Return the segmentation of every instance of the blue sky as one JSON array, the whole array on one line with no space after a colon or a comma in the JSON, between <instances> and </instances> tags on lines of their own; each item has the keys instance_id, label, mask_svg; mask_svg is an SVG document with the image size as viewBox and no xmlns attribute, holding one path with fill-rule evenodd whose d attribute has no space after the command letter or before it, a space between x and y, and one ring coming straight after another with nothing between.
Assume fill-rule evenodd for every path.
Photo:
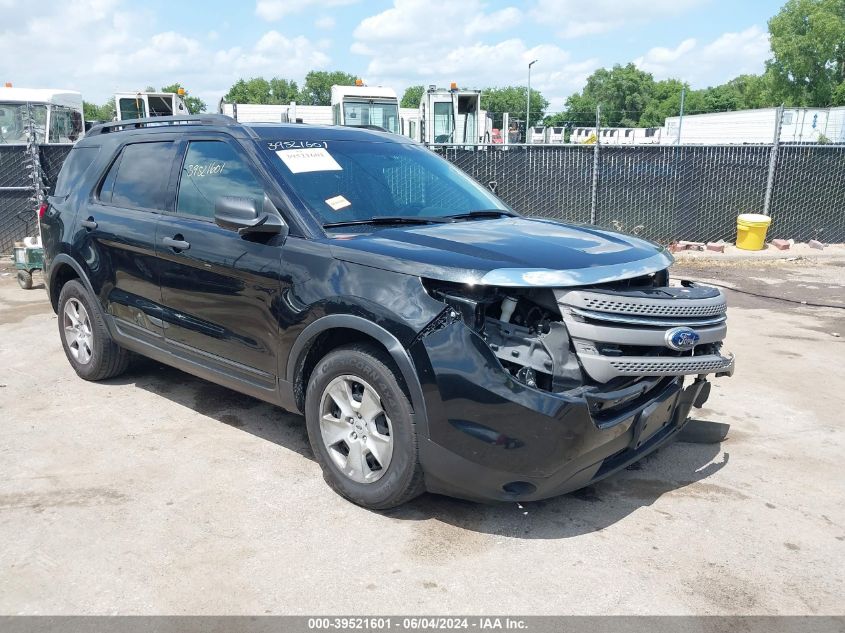
<instances>
[{"instance_id":1,"label":"blue sky","mask_svg":"<svg viewBox=\"0 0 845 633\"><path fill-rule=\"evenodd\" d=\"M567 95L582 87L585 77L598 67L635 61L658 78L679 77L698 87L719 83L745 72L760 72L769 53L766 24L785 0L530 0L522 3L497 0L283 0L180 2L148 0L142 3L119 0L42 1L0 0L0 79L22 87L59 87L80 90L87 101L103 102L115 91L135 90L180 81L212 108L237 77L278 75L301 82L308 69L341 69L365 78L368 83L392 86L399 91L414 83L447 85L451 80L468 87L525 83L527 61L539 59L532 72L532 82L551 102L550 111L560 110Z\"/></svg>"}]
</instances>

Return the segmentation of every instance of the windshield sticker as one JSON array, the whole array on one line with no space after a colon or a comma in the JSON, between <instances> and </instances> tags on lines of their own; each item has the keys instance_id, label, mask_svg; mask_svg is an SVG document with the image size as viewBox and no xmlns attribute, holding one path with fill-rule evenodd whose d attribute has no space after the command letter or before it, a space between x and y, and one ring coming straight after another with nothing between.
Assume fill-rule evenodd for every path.
<instances>
[{"instance_id":1,"label":"windshield sticker","mask_svg":"<svg viewBox=\"0 0 845 633\"><path fill-rule=\"evenodd\" d=\"M352 205L343 195L339 195L325 200L325 203L330 206L335 212Z\"/></svg>"},{"instance_id":2,"label":"windshield sticker","mask_svg":"<svg viewBox=\"0 0 845 633\"><path fill-rule=\"evenodd\" d=\"M326 141L274 141L267 144L269 150L276 151L286 149L299 149L322 148L328 148Z\"/></svg>"},{"instance_id":3,"label":"windshield sticker","mask_svg":"<svg viewBox=\"0 0 845 633\"><path fill-rule=\"evenodd\" d=\"M328 152L325 148L313 148L311 149L289 149L276 151L277 155L294 174L307 172L322 171L342 171L342 168Z\"/></svg>"}]
</instances>

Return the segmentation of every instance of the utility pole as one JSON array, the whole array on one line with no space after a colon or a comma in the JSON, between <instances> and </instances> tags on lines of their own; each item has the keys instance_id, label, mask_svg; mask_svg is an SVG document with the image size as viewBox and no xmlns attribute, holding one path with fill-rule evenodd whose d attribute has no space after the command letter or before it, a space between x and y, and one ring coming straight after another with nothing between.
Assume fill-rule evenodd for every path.
<instances>
[{"instance_id":1,"label":"utility pole","mask_svg":"<svg viewBox=\"0 0 845 633\"><path fill-rule=\"evenodd\" d=\"M528 64L528 78L527 101L526 115L525 126L525 141L527 144L529 139L528 132L530 113L530 102L531 80L531 67L539 60L535 59Z\"/></svg>"},{"instance_id":2,"label":"utility pole","mask_svg":"<svg viewBox=\"0 0 845 633\"><path fill-rule=\"evenodd\" d=\"M680 145L681 137L681 133L684 113L685 93L685 84L683 84L682 87L680 102L680 112L678 128L678 135L676 145Z\"/></svg>"},{"instance_id":3,"label":"utility pole","mask_svg":"<svg viewBox=\"0 0 845 633\"><path fill-rule=\"evenodd\" d=\"M590 222L591 226L596 224L597 199L598 175L599 165L600 141L601 132L600 127L600 113L601 107L599 103L596 109L596 139L593 150L593 167L591 187L591 201Z\"/></svg>"},{"instance_id":4,"label":"utility pole","mask_svg":"<svg viewBox=\"0 0 845 633\"><path fill-rule=\"evenodd\" d=\"M770 209L779 148L784 108L783 102L776 110L774 132L772 147L770 151L770 158L764 202L763 215L770 216Z\"/></svg>"}]
</instances>

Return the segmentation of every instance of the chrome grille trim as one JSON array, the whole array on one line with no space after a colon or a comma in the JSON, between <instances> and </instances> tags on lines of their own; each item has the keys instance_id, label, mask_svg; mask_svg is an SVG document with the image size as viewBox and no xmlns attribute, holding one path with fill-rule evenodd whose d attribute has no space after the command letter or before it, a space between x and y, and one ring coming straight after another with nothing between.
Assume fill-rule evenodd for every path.
<instances>
[{"instance_id":1,"label":"chrome grille trim","mask_svg":"<svg viewBox=\"0 0 845 633\"><path fill-rule=\"evenodd\" d=\"M618 376L667 376L698 375L712 373L721 373L732 374L734 369L734 359L732 355L715 354L696 356L674 357L655 357L631 356L615 357L578 353L585 370L597 381L606 382Z\"/></svg>"},{"instance_id":2,"label":"chrome grille trim","mask_svg":"<svg viewBox=\"0 0 845 633\"><path fill-rule=\"evenodd\" d=\"M563 320L570 334L577 355L585 372L595 381L604 383L621 376L652 377L733 373L734 356L720 352L721 343L726 333L726 300L719 290L698 286L645 289L628 294L595 290L556 290L555 295ZM688 354L679 356L667 346L666 338L670 330L679 327L694 328L699 336L698 355Z\"/></svg>"},{"instance_id":3,"label":"chrome grille trim","mask_svg":"<svg viewBox=\"0 0 845 633\"><path fill-rule=\"evenodd\" d=\"M681 326L696 327L700 327L717 325L725 322L727 317L723 314L719 316L705 318L680 318L672 320L656 318L632 316L628 314L614 314L606 312L598 312L576 308L570 308L571 312L585 318L616 323L654 327L663 327L668 328Z\"/></svg>"},{"instance_id":4,"label":"chrome grille trim","mask_svg":"<svg viewBox=\"0 0 845 633\"><path fill-rule=\"evenodd\" d=\"M558 296L558 303L571 307L606 313L623 314L646 317L674 317L678 318L709 317L725 314L727 308L724 296L720 294L712 298L691 300L671 297L661 298L651 298L628 296L588 291L569 291Z\"/></svg>"}]
</instances>

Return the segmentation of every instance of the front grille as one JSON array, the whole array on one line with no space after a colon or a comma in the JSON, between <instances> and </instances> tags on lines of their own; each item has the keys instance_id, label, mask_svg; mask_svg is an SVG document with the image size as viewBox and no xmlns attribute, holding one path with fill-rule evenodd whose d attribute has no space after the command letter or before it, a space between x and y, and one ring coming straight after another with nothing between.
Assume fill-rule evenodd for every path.
<instances>
[{"instance_id":1,"label":"front grille","mask_svg":"<svg viewBox=\"0 0 845 633\"><path fill-rule=\"evenodd\" d=\"M624 291L589 289L555 291L557 302L581 364L587 374L596 382L606 383L618 377L679 376L713 373L730 373L733 369L733 357L718 351L726 333L726 301L718 289L689 284L681 287L657 287ZM694 328L699 337L695 355L691 350L680 353L667 345L667 333L678 327Z\"/></svg>"},{"instance_id":2,"label":"front grille","mask_svg":"<svg viewBox=\"0 0 845 633\"><path fill-rule=\"evenodd\" d=\"M620 361L610 361L610 365L624 375L653 375L657 373L685 374L692 373L707 373L720 370L726 365L725 360L720 358L712 359L699 359L693 357L689 358L658 358L654 359L646 358L632 359Z\"/></svg>"},{"instance_id":3,"label":"front grille","mask_svg":"<svg viewBox=\"0 0 845 633\"><path fill-rule=\"evenodd\" d=\"M702 292L701 287L695 286L694 290L686 287L658 288L626 294L608 293L581 290L565 293L565 303L569 306L602 312L650 317L709 317L724 314L727 306L724 297L718 291L710 292Z\"/></svg>"},{"instance_id":4,"label":"front grille","mask_svg":"<svg viewBox=\"0 0 845 633\"><path fill-rule=\"evenodd\" d=\"M584 294L584 307L595 311L648 316L668 316L689 317L712 316L724 313L726 306L724 302L716 303L709 305L662 305L658 303L649 303L643 302L631 303L615 300L604 299Z\"/></svg>"}]
</instances>

